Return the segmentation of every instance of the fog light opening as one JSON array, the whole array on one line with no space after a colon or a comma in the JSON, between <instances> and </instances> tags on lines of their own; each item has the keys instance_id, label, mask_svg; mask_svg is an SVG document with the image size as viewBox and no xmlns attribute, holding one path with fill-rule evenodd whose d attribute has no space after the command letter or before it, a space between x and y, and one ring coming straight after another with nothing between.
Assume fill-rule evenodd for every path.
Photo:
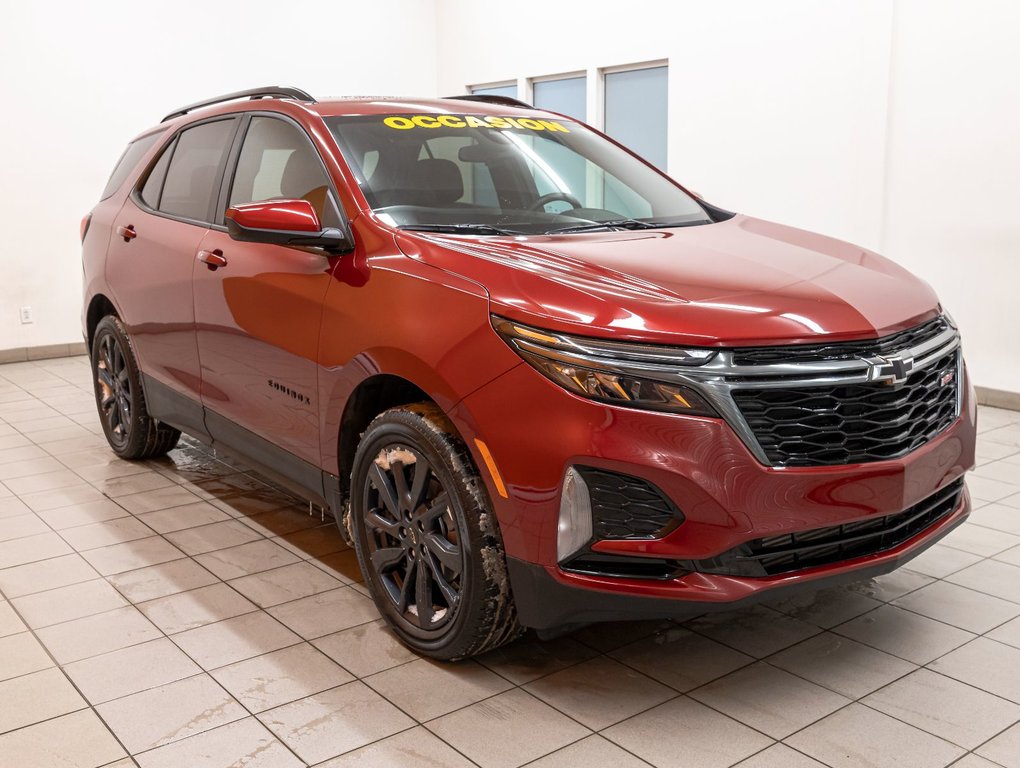
<instances>
[{"instance_id":1,"label":"fog light opening","mask_svg":"<svg viewBox=\"0 0 1020 768\"><path fill-rule=\"evenodd\" d=\"M557 561L562 562L583 548L592 539L592 516L590 494L587 486L580 474L571 466L565 474L561 498L557 535Z\"/></svg>"}]
</instances>

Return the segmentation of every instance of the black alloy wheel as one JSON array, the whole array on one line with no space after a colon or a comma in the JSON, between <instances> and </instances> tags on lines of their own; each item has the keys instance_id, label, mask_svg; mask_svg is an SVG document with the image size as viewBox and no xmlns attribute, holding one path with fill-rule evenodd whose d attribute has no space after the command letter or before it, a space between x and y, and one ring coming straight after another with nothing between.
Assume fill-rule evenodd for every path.
<instances>
[{"instance_id":1,"label":"black alloy wheel","mask_svg":"<svg viewBox=\"0 0 1020 768\"><path fill-rule=\"evenodd\" d=\"M126 446L130 438L132 410L131 393L131 383L125 355L119 341L114 334L107 334L102 337L96 351L96 382L100 413L108 438L115 448Z\"/></svg>"}]
</instances>

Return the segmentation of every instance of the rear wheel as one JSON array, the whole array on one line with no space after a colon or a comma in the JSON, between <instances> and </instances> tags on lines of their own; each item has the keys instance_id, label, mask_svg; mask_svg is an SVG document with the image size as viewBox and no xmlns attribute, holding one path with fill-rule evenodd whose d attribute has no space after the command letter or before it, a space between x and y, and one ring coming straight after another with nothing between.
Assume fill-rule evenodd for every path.
<instances>
[{"instance_id":1,"label":"rear wheel","mask_svg":"<svg viewBox=\"0 0 1020 768\"><path fill-rule=\"evenodd\" d=\"M144 459L165 454L176 446L181 434L178 430L161 423L148 415L138 367L128 335L119 319L114 316L106 316L99 322L92 343L92 367L97 407L107 440L115 453L123 459Z\"/></svg>"},{"instance_id":2,"label":"rear wheel","mask_svg":"<svg viewBox=\"0 0 1020 768\"><path fill-rule=\"evenodd\" d=\"M369 425L356 452L352 476L350 523L360 564L377 607L402 641L414 650L437 659L455 659L477 654L512 640L521 633L509 588L501 538L482 483L468 452L441 410L429 402L386 410Z\"/></svg>"}]
</instances>

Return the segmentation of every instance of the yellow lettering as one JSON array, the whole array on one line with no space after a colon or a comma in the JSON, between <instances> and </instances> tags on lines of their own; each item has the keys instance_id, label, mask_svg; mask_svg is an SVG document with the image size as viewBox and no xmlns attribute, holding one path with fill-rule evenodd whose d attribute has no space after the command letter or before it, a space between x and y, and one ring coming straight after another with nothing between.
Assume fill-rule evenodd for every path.
<instances>
[{"instance_id":1,"label":"yellow lettering","mask_svg":"<svg viewBox=\"0 0 1020 768\"><path fill-rule=\"evenodd\" d=\"M487 116L485 119L490 126L494 128L507 128L509 125L506 118L499 117Z\"/></svg>"},{"instance_id":2,"label":"yellow lettering","mask_svg":"<svg viewBox=\"0 0 1020 768\"><path fill-rule=\"evenodd\" d=\"M552 131L569 132L569 130L561 124L555 121L541 120L541 122L547 130Z\"/></svg>"},{"instance_id":3,"label":"yellow lettering","mask_svg":"<svg viewBox=\"0 0 1020 768\"><path fill-rule=\"evenodd\" d=\"M545 130L545 126L540 121L528 118L522 118L517 121L522 127L532 130L539 130L537 131Z\"/></svg>"},{"instance_id":4,"label":"yellow lettering","mask_svg":"<svg viewBox=\"0 0 1020 768\"><path fill-rule=\"evenodd\" d=\"M413 128L414 124L411 120L405 117L393 116L387 118L383 121L386 126L396 129L404 130Z\"/></svg>"},{"instance_id":5,"label":"yellow lettering","mask_svg":"<svg viewBox=\"0 0 1020 768\"><path fill-rule=\"evenodd\" d=\"M515 119L508 117L504 117L506 118L501 118L512 126L516 128L522 128L521 124Z\"/></svg>"},{"instance_id":6,"label":"yellow lettering","mask_svg":"<svg viewBox=\"0 0 1020 768\"><path fill-rule=\"evenodd\" d=\"M465 116L467 127L483 127L487 128L492 127L490 124L482 120L477 117L468 115L470 116Z\"/></svg>"},{"instance_id":7,"label":"yellow lettering","mask_svg":"<svg viewBox=\"0 0 1020 768\"><path fill-rule=\"evenodd\" d=\"M464 120L452 115L440 115L437 119L443 126L454 128L462 128L466 126Z\"/></svg>"},{"instance_id":8,"label":"yellow lettering","mask_svg":"<svg viewBox=\"0 0 1020 768\"><path fill-rule=\"evenodd\" d=\"M418 115L411 118L414 124L420 127L427 128L436 128L440 127L439 121L433 117L425 115Z\"/></svg>"}]
</instances>

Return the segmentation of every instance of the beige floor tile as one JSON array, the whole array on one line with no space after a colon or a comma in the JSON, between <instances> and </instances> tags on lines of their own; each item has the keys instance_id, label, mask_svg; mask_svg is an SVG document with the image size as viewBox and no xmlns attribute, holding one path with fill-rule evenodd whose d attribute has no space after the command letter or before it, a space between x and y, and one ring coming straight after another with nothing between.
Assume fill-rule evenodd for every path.
<instances>
[{"instance_id":1,"label":"beige floor tile","mask_svg":"<svg viewBox=\"0 0 1020 768\"><path fill-rule=\"evenodd\" d=\"M739 763L735 768L827 768L823 764L783 744L778 743Z\"/></svg>"},{"instance_id":2,"label":"beige floor tile","mask_svg":"<svg viewBox=\"0 0 1020 768\"><path fill-rule=\"evenodd\" d=\"M817 627L763 606L756 606L749 609L720 613L707 614L685 623L685 626L751 656L762 658L790 646L819 632Z\"/></svg>"},{"instance_id":3,"label":"beige floor tile","mask_svg":"<svg viewBox=\"0 0 1020 768\"><path fill-rule=\"evenodd\" d=\"M989 741L977 749L977 753L1005 768L1020 768L1020 722Z\"/></svg>"},{"instance_id":4,"label":"beige floor tile","mask_svg":"<svg viewBox=\"0 0 1020 768\"><path fill-rule=\"evenodd\" d=\"M0 736L0 755L10 756L16 768L54 768L61 766L80 768L96 768L110 763L125 755L124 751L92 710L86 709L43 722Z\"/></svg>"},{"instance_id":5,"label":"beige floor tile","mask_svg":"<svg viewBox=\"0 0 1020 768\"><path fill-rule=\"evenodd\" d=\"M244 709L211 678L205 675L199 675L141 692L100 705L96 709L113 731L133 754L174 742L243 718L247 715Z\"/></svg>"},{"instance_id":6,"label":"beige floor tile","mask_svg":"<svg viewBox=\"0 0 1020 768\"><path fill-rule=\"evenodd\" d=\"M921 669L865 698L862 702L889 715L965 748L973 749L1020 719L1020 705L1006 700L926 669Z\"/></svg>"},{"instance_id":7,"label":"beige floor tile","mask_svg":"<svg viewBox=\"0 0 1020 768\"><path fill-rule=\"evenodd\" d=\"M139 515L139 519L158 533L168 533L224 521L230 519L228 515L204 501L197 500L193 503L155 511Z\"/></svg>"},{"instance_id":8,"label":"beige floor tile","mask_svg":"<svg viewBox=\"0 0 1020 768\"><path fill-rule=\"evenodd\" d=\"M306 639L313 639L377 619L379 614L372 601L349 586L322 593L271 608L268 612Z\"/></svg>"},{"instance_id":9,"label":"beige floor tile","mask_svg":"<svg viewBox=\"0 0 1020 768\"><path fill-rule=\"evenodd\" d=\"M679 766L687 764L701 768L721 768L732 765L770 745L773 740L687 697L680 697L608 729L602 735L656 766Z\"/></svg>"},{"instance_id":10,"label":"beige floor tile","mask_svg":"<svg viewBox=\"0 0 1020 768\"><path fill-rule=\"evenodd\" d=\"M629 667L606 657L598 657L547 676L526 685L525 689L551 706L594 730L600 730L676 696L676 692Z\"/></svg>"},{"instance_id":11,"label":"beige floor tile","mask_svg":"<svg viewBox=\"0 0 1020 768\"><path fill-rule=\"evenodd\" d=\"M939 581L896 600L893 604L920 614L975 633L982 634L1007 621L1020 615L1020 603L1008 601L947 582ZM1020 582L1017 583L1017 591L1020 598Z\"/></svg>"},{"instance_id":12,"label":"beige floor tile","mask_svg":"<svg viewBox=\"0 0 1020 768\"><path fill-rule=\"evenodd\" d=\"M397 640L393 633L380 620L361 625L313 640L312 644L356 676L363 677L412 661L419 657Z\"/></svg>"},{"instance_id":13,"label":"beige floor tile","mask_svg":"<svg viewBox=\"0 0 1020 768\"><path fill-rule=\"evenodd\" d=\"M168 639L161 638L65 665L64 669L78 688L92 704L102 703L199 674L202 670Z\"/></svg>"},{"instance_id":14,"label":"beige floor tile","mask_svg":"<svg viewBox=\"0 0 1020 768\"><path fill-rule=\"evenodd\" d=\"M25 439L25 444L11 447L0 447L0 465L8 464L14 462L43 458L47 458L48 454L37 446Z\"/></svg>"},{"instance_id":15,"label":"beige floor tile","mask_svg":"<svg viewBox=\"0 0 1020 768\"><path fill-rule=\"evenodd\" d=\"M83 479L72 471L67 469L61 469L56 471L5 480L4 484L14 493L21 496L46 491L80 485Z\"/></svg>"},{"instance_id":16,"label":"beige floor tile","mask_svg":"<svg viewBox=\"0 0 1020 768\"><path fill-rule=\"evenodd\" d=\"M58 668L51 668L0 682L0 734L56 717L84 708L88 705Z\"/></svg>"},{"instance_id":17,"label":"beige floor tile","mask_svg":"<svg viewBox=\"0 0 1020 768\"><path fill-rule=\"evenodd\" d=\"M152 536L154 532L147 526L132 516L126 516L118 519L70 528L61 531L61 535L67 542L79 552L137 540Z\"/></svg>"},{"instance_id":18,"label":"beige floor tile","mask_svg":"<svg viewBox=\"0 0 1020 768\"><path fill-rule=\"evenodd\" d=\"M20 516L32 511L23 501L16 497L0 483L0 521L15 516Z\"/></svg>"},{"instance_id":19,"label":"beige floor tile","mask_svg":"<svg viewBox=\"0 0 1020 768\"><path fill-rule=\"evenodd\" d=\"M770 665L760 662L692 691L689 696L741 722L778 740L782 739L850 703L850 699Z\"/></svg>"},{"instance_id":20,"label":"beige floor tile","mask_svg":"<svg viewBox=\"0 0 1020 768\"><path fill-rule=\"evenodd\" d=\"M1020 537L1012 534L987 528L967 522L957 528L941 541L944 545L985 557L992 556L1020 543ZM1020 465L1014 468L1020 475Z\"/></svg>"},{"instance_id":21,"label":"beige floor tile","mask_svg":"<svg viewBox=\"0 0 1020 768\"><path fill-rule=\"evenodd\" d=\"M298 643L300 638L266 613L260 611L243 615L187 631L174 636L174 641L207 671Z\"/></svg>"},{"instance_id":22,"label":"beige floor tile","mask_svg":"<svg viewBox=\"0 0 1020 768\"><path fill-rule=\"evenodd\" d=\"M985 638L977 638L966 645L933 662L930 669L1020 704L1020 649L1016 648Z\"/></svg>"},{"instance_id":23,"label":"beige floor tile","mask_svg":"<svg viewBox=\"0 0 1020 768\"><path fill-rule=\"evenodd\" d=\"M187 558L113 575L107 578L127 599L134 603L138 603L218 583L218 579L195 561Z\"/></svg>"},{"instance_id":24,"label":"beige floor tile","mask_svg":"<svg viewBox=\"0 0 1020 768\"><path fill-rule=\"evenodd\" d=\"M555 751L590 734L589 730L520 689L514 689L444 716L427 724L428 729L469 758L486 768L513 768Z\"/></svg>"},{"instance_id":25,"label":"beige floor tile","mask_svg":"<svg viewBox=\"0 0 1020 768\"><path fill-rule=\"evenodd\" d=\"M61 530L98 523L102 523L121 518L128 519L128 512L111 500L105 499L45 510L36 514L55 530ZM150 531L144 535L151 535Z\"/></svg>"},{"instance_id":26,"label":"beige floor tile","mask_svg":"<svg viewBox=\"0 0 1020 768\"><path fill-rule=\"evenodd\" d=\"M41 458L30 458L18 461L4 462L0 461L0 479L6 483L10 480L18 478L58 471L65 467L55 458L44 454Z\"/></svg>"},{"instance_id":27,"label":"beige floor tile","mask_svg":"<svg viewBox=\"0 0 1020 768\"><path fill-rule=\"evenodd\" d=\"M946 577L981 560L981 556L939 544L935 544L920 555L910 561L911 569L934 578L941 579Z\"/></svg>"},{"instance_id":28,"label":"beige floor tile","mask_svg":"<svg viewBox=\"0 0 1020 768\"><path fill-rule=\"evenodd\" d=\"M311 529L321 525L322 521L318 513L308 514L307 505L293 505L279 509L240 518L245 524L267 537L277 537L303 530Z\"/></svg>"},{"instance_id":29,"label":"beige floor tile","mask_svg":"<svg viewBox=\"0 0 1020 768\"><path fill-rule=\"evenodd\" d=\"M52 667L53 663L43 647L28 631L0 638L0 680L5 680Z\"/></svg>"},{"instance_id":30,"label":"beige floor tile","mask_svg":"<svg viewBox=\"0 0 1020 768\"><path fill-rule=\"evenodd\" d=\"M309 644L301 644L226 666L212 673L214 678L251 712L258 713L344 684L354 679L350 674Z\"/></svg>"},{"instance_id":31,"label":"beige floor tile","mask_svg":"<svg viewBox=\"0 0 1020 768\"><path fill-rule=\"evenodd\" d=\"M196 556L199 562L222 579L231 579L287 565L299 561L294 554L268 540L259 540L239 546L235 546ZM227 525L226 522L215 525Z\"/></svg>"},{"instance_id":32,"label":"beige floor tile","mask_svg":"<svg viewBox=\"0 0 1020 768\"><path fill-rule=\"evenodd\" d=\"M79 484L72 486L26 494L22 495L22 501L34 511L39 512L51 510L73 505L86 504L105 500L105 496L89 484Z\"/></svg>"},{"instance_id":33,"label":"beige floor tile","mask_svg":"<svg viewBox=\"0 0 1020 768\"><path fill-rule=\"evenodd\" d=\"M156 472L146 472L122 477L117 477L94 482L94 486L106 495L112 498L154 490L172 485L173 481Z\"/></svg>"},{"instance_id":34,"label":"beige floor tile","mask_svg":"<svg viewBox=\"0 0 1020 768\"><path fill-rule=\"evenodd\" d=\"M101 613L121 607L127 604L123 597L103 579L97 579L13 599L13 604L31 627L38 628Z\"/></svg>"},{"instance_id":35,"label":"beige floor tile","mask_svg":"<svg viewBox=\"0 0 1020 768\"><path fill-rule=\"evenodd\" d=\"M648 763L627 752L615 744L598 735L592 735L528 764L528 768L576 768L580 766L587 768L647 768Z\"/></svg>"},{"instance_id":36,"label":"beige floor tile","mask_svg":"<svg viewBox=\"0 0 1020 768\"><path fill-rule=\"evenodd\" d=\"M118 497L118 503L132 513L137 515L173 507L190 504L199 501L198 497L185 488L175 485L171 485L154 490Z\"/></svg>"},{"instance_id":37,"label":"beige floor tile","mask_svg":"<svg viewBox=\"0 0 1020 768\"><path fill-rule=\"evenodd\" d=\"M991 529L1005 532L1015 535L1020 535L1020 515L1015 507L997 503L991 503L981 507L973 512L971 518L975 524Z\"/></svg>"},{"instance_id":38,"label":"beige floor tile","mask_svg":"<svg viewBox=\"0 0 1020 768\"><path fill-rule=\"evenodd\" d=\"M348 549L309 559L309 562L344 583L363 583L363 576L354 550ZM281 538L274 541L283 541Z\"/></svg>"},{"instance_id":39,"label":"beige floor tile","mask_svg":"<svg viewBox=\"0 0 1020 768\"><path fill-rule=\"evenodd\" d=\"M256 606L229 586L222 583L216 583L211 585L138 604L138 608L157 626L167 634L174 634L238 616L256 610Z\"/></svg>"},{"instance_id":40,"label":"beige floor tile","mask_svg":"<svg viewBox=\"0 0 1020 768\"><path fill-rule=\"evenodd\" d=\"M944 740L867 707L854 703L789 738L788 743L796 749L820 760L833 768L882 768L888 765L890 755L897 755L897 768L940 768L949 764L964 754L965 750Z\"/></svg>"},{"instance_id":41,"label":"beige floor tile","mask_svg":"<svg viewBox=\"0 0 1020 768\"><path fill-rule=\"evenodd\" d=\"M50 528L33 512L4 518L0 528L0 541L8 541L49 532Z\"/></svg>"},{"instance_id":42,"label":"beige floor tile","mask_svg":"<svg viewBox=\"0 0 1020 768\"><path fill-rule=\"evenodd\" d=\"M1012 646L1016 648L1020 648L1020 617L1006 623L987 633L987 637Z\"/></svg>"},{"instance_id":43,"label":"beige floor tile","mask_svg":"<svg viewBox=\"0 0 1020 768\"><path fill-rule=\"evenodd\" d=\"M149 472L146 466L142 463L123 460L117 458L108 452L89 451L84 454L78 453L62 457L62 463L73 469L84 479L93 485L97 485L110 480L129 477Z\"/></svg>"},{"instance_id":44,"label":"beige floor tile","mask_svg":"<svg viewBox=\"0 0 1020 768\"><path fill-rule=\"evenodd\" d=\"M424 659L419 659L407 664L398 666L365 679L366 683L390 701L419 721L424 722L477 702L511 688L512 684L472 660L455 663L440 663Z\"/></svg>"},{"instance_id":45,"label":"beige floor tile","mask_svg":"<svg viewBox=\"0 0 1020 768\"><path fill-rule=\"evenodd\" d=\"M769 658L769 663L850 698L857 699L909 673L917 668L915 664L833 633L826 633L811 638Z\"/></svg>"},{"instance_id":46,"label":"beige floor tile","mask_svg":"<svg viewBox=\"0 0 1020 768\"><path fill-rule=\"evenodd\" d=\"M423 727L418 726L333 759L321 764L318 768L390 768L419 766L431 768L474 768L475 764L470 761L445 744ZM614 768L627 768L626 764L620 764ZM597 765L588 764L587 768L598 768Z\"/></svg>"},{"instance_id":47,"label":"beige floor tile","mask_svg":"<svg viewBox=\"0 0 1020 768\"><path fill-rule=\"evenodd\" d=\"M337 527L336 523L327 516L325 524L321 524L314 528L298 531L281 536L277 542L290 549L301 558L320 557L348 549Z\"/></svg>"},{"instance_id":48,"label":"beige floor tile","mask_svg":"<svg viewBox=\"0 0 1020 768\"><path fill-rule=\"evenodd\" d=\"M607 653L615 649L675 626L674 622L662 620L652 621L626 621L601 623L590 625L572 633L570 637L596 650Z\"/></svg>"},{"instance_id":49,"label":"beige floor tile","mask_svg":"<svg viewBox=\"0 0 1020 768\"><path fill-rule=\"evenodd\" d=\"M175 560L184 557L184 553L158 535L125 543L90 550L82 555L104 576L117 574Z\"/></svg>"},{"instance_id":50,"label":"beige floor tile","mask_svg":"<svg viewBox=\"0 0 1020 768\"><path fill-rule=\"evenodd\" d=\"M65 586L97 578L99 574L79 554L70 554L10 568L0 570L0 589L10 598Z\"/></svg>"},{"instance_id":51,"label":"beige floor tile","mask_svg":"<svg viewBox=\"0 0 1020 768\"><path fill-rule=\"evenodd\" d=\"M627 665L681 692L687 691L731 672L754 661L752 657L684 628L675 626L613 651L610 655Z\"/></svg>"},{"instance_id":52,"label":"beige floor tile","mask_svg":"<svg viewBox=\"0 0 1020 768\"><path fill-rule=\"evenodd\" d=\"M137 755L136 759L140 768L223 768L227 766L249 768L300 768L305 764L295 756L256 719L249 717Z\"/></svg>"},{"instance_id":53,"label":"beige floor tile","mask_svg":"<svg viewBox=\"0 0 1020 768\"><path fill-rule=\"evenodd\" d=\"M0 637L4 637L15 634L21 633L27 629L26 625L17 614L9 602L0 599Z\"/></svg>"},{"instance_id":54,"label":"beige floor tile","mask_svg":"<svg viewBox=\"0 0 1020 768\"><path fill-rule=\"evenodd\" d=\"M229 582L233 587L261 607L268 608L276 605L341 587L341 583L309 563L299 562L287 566L242 577Z\"/></svg>"},{"instance_id":55,"label":"beige floor tile","mask_svg":"<svg viewBox=\"0 0 1020 768\"><path fill-rule=\"evenodd\" d=\"M906 568L901 568L888 574L861 582L851 584L848 588L883 602L891 601L933 582L933 578Z\"/></svg>"},{"instance_id":56,"label":"beige floor tile","mask_svg":"<svg viewBox=\"0 0 1020 768\"><path fill-rule=\"evenodd\" d=\"M522 685L562 669L592 658L597 652L593 649L568 637L562 637L545 641L536 639L524 638L476 657L475 660L517 685Z\"/></svg>"},{"instance_id":57,"label":"beige floor tile","mask_svg":"<svg viewBox=\"0 0 1020 768\"><path fill-rule=\"evenodd\" d=\"M116 610L55 625L38 630L37 635L61 665L102 654L161 637L161 632L133 607L125 607Z\"/></svg>"},{"instance_id":58,"label":"beige floor tile","mask_svg":"<svg viewBox=\"0 0 1020 768\"><path fill-rule=\"evenodd\" d=\"M891 605L887 605L838 627L834 632L917 664L925 664L973 639L973 634Z\"/></svg>"},{"instance_id":59,"label":"beige floor tile","mask_svg":"<svg viewBox=\"0 0 1020 768\"><path fill-rule=\"evenodd\" d=\"M947 581L998 597L1007 600L1020 603L1020 566L989 559L980 562L948 577Z\"/></svg>"},{"instance_id":60,"label":"beige floor tile","mask_svg":"<svg viewBox=\"0 0 1020 768\"><path fill-rule=\"evenodd\" d=\"M71 553L72 549L55 533L50 532L4 542L0 542L0 569L10 568Z\"/></svg>"},{"instance_id":61,"label":"beige floor tile","mask_svg":"<svg viewBox=\"0 0 1020 768\"><path fill-rule=\"evenodd\" d=\"M193 556L239 546L251 542L261 541L260 535L239 521L229 519L224 521L168 533L167 537L184 551Z\"/></svg>"},{"instance_id":62,"label":"beige floor tile","mask_svg":"<svg viewBox=\"0 0 1020 768\"><path fill-rule=\"evenodd\" d=\"M268 711L258 716L260 720L307 763L317 763L407 729L415 722L358 680Z\"/></svg>"},{"instance_id":63,"label":"beige floor tile","mask_svg":"<svg viewBox=\"0 0 1020 768\"><path fill-rule=\"evenodd\" d=\"M995 555L994 559L997 561L1020 567L1020 546L1015 546L1015 547ZM1020 600L1020 597L1013 599Z\"/></svg>"}]
</instances>

